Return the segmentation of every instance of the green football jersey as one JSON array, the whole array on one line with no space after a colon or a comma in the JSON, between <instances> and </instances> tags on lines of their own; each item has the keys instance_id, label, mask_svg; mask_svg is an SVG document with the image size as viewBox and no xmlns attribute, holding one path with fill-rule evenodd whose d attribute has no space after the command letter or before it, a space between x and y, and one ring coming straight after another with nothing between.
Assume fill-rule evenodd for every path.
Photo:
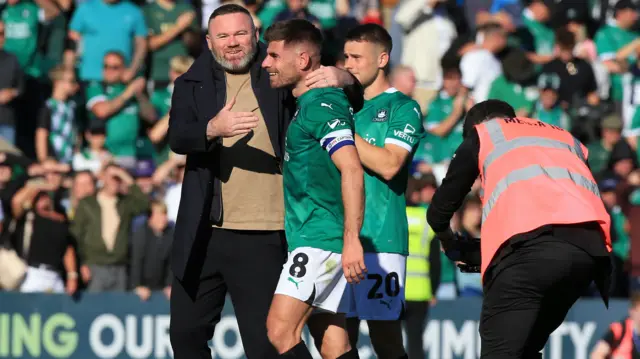
<instances>
[{"instance_id":1,"label":"green football jersey","mask_svg":"<svg viewBox=\"0 0 640 359\"><path fill-rule=\"evenodd\" d=\"M136 152L138 134L140 126L139 113L139 106L135 99L131 99L122 109L109 117L106 121L106 141L105 146L114 157L124 157L135 156ZM101 101L109 101L121 95L126 90L126 85L122 84L113 84L109 85L98 82L91 82L87 88L86 93L87 102L86 107L90 111L93 105Z\"/></svg>"},{"instance_id":2,"label":"green football jersey","mask_svg":"<svg viewBox=\"0 0 640 359\"><path fill-rule=\"evenodd\" d=\"M40 21L44 19L44 11L40 9L37 5L29 1L22 1L14 5L8 5L2 12L1 18L5 25L5 32L6 30L4 49L16 55L24 72L34 77L39 77L41 74L40 56L38 52L38 30Z\"/></svg>"},{"instance_id":3,"label":"green football jersey","mask_svg":"<svg viewBox=\"0 0 640 359\"><path fill-rule=\"evenodd\" d=\"M405 193L408 179L410 158L396 176L388 182L372 171L365 169L365 214L361 234L361 238L365 252L408 254L408 229ZM394 88L391 88L381 94L365 102L363 109L355 115L356 133L370 144L380 147L390 144L399 146L413 154L424 134L422 123L422 116L418 103Z\"/></svg>"},{"instance_id":4,"label":"green football jersey","mask_svg":"<svg viewBox=\"0 0 640 359\"><path fill-rule=\"evenodd\" d=\"M347 145L355 145L353 137L353 111L342 89L327 88L309 90L297 99L298 108L286 133L283 173L285 208L285 229L289 251L302 247L310 247L338 253L342 253L344 222L344 211L341 187L341 175L330 156L340 148Z\"/></svg>"}]
</instances>

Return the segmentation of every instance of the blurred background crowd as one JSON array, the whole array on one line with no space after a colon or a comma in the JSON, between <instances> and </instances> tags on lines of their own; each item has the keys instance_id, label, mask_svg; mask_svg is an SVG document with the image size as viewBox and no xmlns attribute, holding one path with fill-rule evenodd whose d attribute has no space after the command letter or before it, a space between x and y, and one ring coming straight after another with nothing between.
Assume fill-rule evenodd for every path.
<instances>
[{"instance_id":1,"label":"blurred background crowd","mask_svg":"<svg viewBox=\"0 0 640 359\"><path fill-rule=\"evenodd\" d=\"M222 3L218 0L7 0L0 4L0 187L2 244L11 244L30 265L21 292L133 291L144 300L156 289L170 295L169 255L186 160L170 151L166 142L173 81L190 67L194 58L207 49L204 39L209 14ZM640 283L640 257L634 262L629 254L634 248L640 252L640 43L638 1L624 0L265 0L231 0L248 8L261 32L275 21L305 17L325 32L324 64L342 67L343 34L356 24L373 22L386 26L393 38L391 85L420 102L428 135L422 140L413 162L412 202L427 205L462 137L462 118L473 103L496 97L508 102L524 117L533 117L571 131L588 146L590 167L597 177L604 202L612 215L615 262L614 296L625 296ZM447 260L440 261L438 299L482 295L479 275L461 273ZM480 234L481 208L476 186L454 220L454 228L476 237Z\"/></svg>"}]
</instances>

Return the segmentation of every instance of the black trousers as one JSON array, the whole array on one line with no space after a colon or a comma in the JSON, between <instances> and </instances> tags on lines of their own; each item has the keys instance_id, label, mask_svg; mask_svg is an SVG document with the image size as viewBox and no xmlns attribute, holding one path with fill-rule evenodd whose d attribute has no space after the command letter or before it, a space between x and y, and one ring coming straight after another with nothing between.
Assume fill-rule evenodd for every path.
<instances>
[{"instance_id":1,"label":"black trousers","mask_svg":"<svg viewBox=\"0 0 640 359\"><path fill-rule=\"evenodd\" d=\"M254 231L234 231L214 228L211 240L201 248L195 248L189 263L189 267L183 281L174 278L170 306L171 313L170 336L175 359L211 359L211 353L207 343L213 336L215 325L219 322L227 293L230 295L235 311L246 356L250 359L263 359L278 358L278 353L268 340L266 328L267 315L287 253L287 247L283 231L258 232Z\"/></svg>"},{"instance_id":2,"label":"black trousers","mask_svg":"<svg viewBox=\"0 0 640 359\"><path fill-rule=\"evenodd\" d=\"M425 355L423 339L423 335L427 321L430 305L429 301L406 301L406 310L404 319L405 323L405 329L407 337L407 354L410 359L424 359Z\"/></svg>"},{"instance_id":3,"label":"black trousers","mask_svg":"<svg viewBox=\"0 0 640 359\"><path fill-rule=\"evenodd\" d=\"M520 242L514 250L499 261L492 270L490 278L485 280L484 298L480 322L481 359L518 359L541 358L540 354L550 335L563 321L569 310L580 296L586 292L598 269L598 261L585 251L569 242L549 234L530 240Z\"/></svg>"}]
</instances>

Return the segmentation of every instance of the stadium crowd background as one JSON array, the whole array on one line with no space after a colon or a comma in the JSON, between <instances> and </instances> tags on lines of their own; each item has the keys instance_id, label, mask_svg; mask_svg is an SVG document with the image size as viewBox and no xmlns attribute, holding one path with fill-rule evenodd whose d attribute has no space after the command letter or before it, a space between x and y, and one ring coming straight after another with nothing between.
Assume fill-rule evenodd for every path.
<instances>
[{"instance_id":1,"label":"stadium crowd background","mask_svg":"<svg viewBox=\"0 0 640 359\"><path fill-rule=\"evenodd\" d=\"M169 151L166 139L173 79L185 72L201 51L207 51L204 39L209 14L221 3L217 0L76 0L8 0L0 5L0 195L2 214L2 242L11 244L27 260L36 280L23 282L21 292L133 291L145 301L153 290L170 295L169 255L186 159ZM510 103L520 114L567 128L588 145L591 169L597 176L601 192L613 219L615 265L614 296L625 297L640 285L640 258L629 255L640 247L640 106L640 39L637 3L627 0L596 1L436 0L238 0L253 13L256 25L263 30L275 21L298 17L306 18L322 28L326 36L323 64L341 66L342 35L356 23L373 22L384 24L393 36L392 71L393 86L420 102L428 135L422 140L411 170L433 188L445 175L448 162L461 140L464 111L475 102L495 97ZM442 260L438 299L482 295L479 275L460 273L448 260ZM474 190L454 220L454 228L479 237L482 206ZM469 96L460 96L463 87L472 88Z\"/></svg>"}]
</instances>

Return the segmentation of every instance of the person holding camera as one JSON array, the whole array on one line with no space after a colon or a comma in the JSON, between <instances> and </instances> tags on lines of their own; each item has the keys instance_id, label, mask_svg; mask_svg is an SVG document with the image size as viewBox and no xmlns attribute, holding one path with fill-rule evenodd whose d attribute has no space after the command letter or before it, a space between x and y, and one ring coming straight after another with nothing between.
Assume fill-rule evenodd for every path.
<instances>
[{"instance_id":1,"label":"person holding camera","mask_svg":"<svg viewBox=\"0 0 640 359\"><path fill-rule=\"evenodd\" d=\"M453 157L446 176L437 190L427 213L427 220L441 242L444 252L464 270L481 272L484 296L480 322L481 358L542 358L541 352L550 335L563 321L568 311L594 280L607 306L611 268L610 257L611 248L610 228L611 222L587 162L588 149L567 131L539 120L517 117L513 108L502 100L488 100L476 104L467 113L463 127L463 141ZM481 182L482 220L479 241L453 233L449 226L450 220L479 176Z\"/></svg>"}]
</instances>

